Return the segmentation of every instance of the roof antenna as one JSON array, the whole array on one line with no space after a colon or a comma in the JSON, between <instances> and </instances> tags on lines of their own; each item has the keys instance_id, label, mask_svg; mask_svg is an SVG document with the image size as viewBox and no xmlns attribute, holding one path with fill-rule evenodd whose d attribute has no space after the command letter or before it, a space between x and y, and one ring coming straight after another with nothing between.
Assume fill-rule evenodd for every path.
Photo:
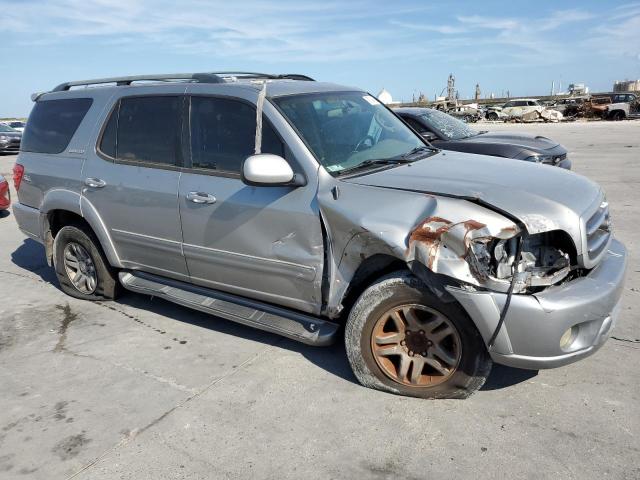
<instances>
[{"instance_id":1,"label":"roof antenna","mask_svg":"<svg viewBox=\"0 0 640 480\"><path fill-rule=\"evenodd\" d=\"M262 121L263 107L266 95L267 82L265 80L262 85L262 88L259 93L256 107L256 123L255 146L255 153L256 155L261 153L262 141Z\"/></svg>"}]
</instances>

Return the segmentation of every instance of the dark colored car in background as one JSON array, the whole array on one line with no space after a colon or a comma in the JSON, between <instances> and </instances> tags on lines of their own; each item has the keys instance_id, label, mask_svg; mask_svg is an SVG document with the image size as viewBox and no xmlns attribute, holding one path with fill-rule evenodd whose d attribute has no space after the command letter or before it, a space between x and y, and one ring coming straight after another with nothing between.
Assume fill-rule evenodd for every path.
<instances>
[{"instance_id":1,"label":"dark colored car in background","mask_svg":"<svg viewBox=\"0 0 640 480\"><path fill-rule=\"evenodd\" d=\"M10 193L8 181L0 174L0 211L8 209L10 205Z\"/></svg>"},{"instance_id":2,"label":"dark colored car in background","mask_svg":"<svg viewBox=\"0 0 640 480\"><path fill-rule=\"evenodd\" d=\"M2 124L0 124L0 153L17 153L19 150L21 142L22 134L21 132L17 131L10 127Z\"/></svg>"},{"instance_id":3,"label":"dark colored car in background","mask_svg":"<svg viewBox=\"0 0 640 480\"><path fill-rule=\"evenodd\" d=\"M561 145L546 137L519 133L499 132L493 133L475 130L463 122L443 112L434 109L419 107L403 107L394 110L405 122L435 146L440 149L508 158L528 161L557 166L567 169L571 169L571 162L567 157L567 150Z\"/></svg>"}]
</instances>

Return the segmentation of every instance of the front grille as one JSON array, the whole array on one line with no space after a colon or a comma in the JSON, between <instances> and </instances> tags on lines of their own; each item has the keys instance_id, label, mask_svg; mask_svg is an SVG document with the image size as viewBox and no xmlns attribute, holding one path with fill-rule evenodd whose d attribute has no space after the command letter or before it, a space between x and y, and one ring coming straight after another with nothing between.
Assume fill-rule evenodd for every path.
<instances>
[{"instance_id":1,"label":"front grille","mask_svg":"<svg viewBox=\"0 0 640 480\"><path fill-rule=\"evenodd\" d=\"M13 152L13 151L18 152L20 147L21 141L19 138L17 139L11 139L7 145L5 146L4 151L8 151Z\"/></svg>"},{"instance_id":2,"label":"front grille","mask_svg":"<svg viewBox=\"0 0 640 480\"><path fill-rule=\"evenodd\" d=\"M611 235L609 212L608 202L603 201L596 212L591 217L586 224L587 253L590 260L592 260L598 257L607 246Z\"/></svg>"}]
</instances>

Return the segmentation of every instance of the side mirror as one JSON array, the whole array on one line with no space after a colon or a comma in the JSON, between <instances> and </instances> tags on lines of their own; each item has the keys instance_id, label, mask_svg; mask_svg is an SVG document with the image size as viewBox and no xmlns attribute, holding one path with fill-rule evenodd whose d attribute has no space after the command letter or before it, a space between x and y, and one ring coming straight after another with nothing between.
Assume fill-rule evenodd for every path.
<instances>
[{"instance_id":1,"label":"side mirror","mask_svg":"<svg viewBox=\"0 0 640 480\"><path fill-rule=\"evenodd\" d=\"M241 177L243 182L249 185L256 186L273 186L294 185L296 186L304 184L305 182L300 183L288 162L283 158L277 155L264 153L248 156L243 163Z\"/></svg>"},{"instance_id":2,"label":"side mirror","mask_svg":"<svg viewBox=\"0 0 640 480\"><path fill-rule=\"evenodd\" d=\"M428 132L424 132L421 134L423 138L430 142L437 140L438 140L438 137L434 133L427 131Z\"/></svg>"}]
</instances>

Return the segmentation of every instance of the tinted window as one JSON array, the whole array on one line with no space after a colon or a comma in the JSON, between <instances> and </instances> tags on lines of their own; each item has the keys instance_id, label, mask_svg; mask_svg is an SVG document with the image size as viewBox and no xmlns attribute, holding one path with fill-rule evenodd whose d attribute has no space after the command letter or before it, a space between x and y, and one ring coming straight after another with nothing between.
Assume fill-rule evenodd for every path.
<instances>
[{"instance_id":1,"label":"tinted window","mask_svg":"<svg viewBox=\"0 0 640 480\"><path fill-rule=\"evenodd\" d=\"M256 112L254 107L243 102L229 99L205 97L191 97L191 137L192 167L197 168L202 168L233 172L240 172L242 161L255 152ZM283 145L267 121L263 117L263 125L262 152L284 156Z\"/></svg>"},{"instance_id":2,"label":"tinted window","mask_svg":"<svg viewBox=\"0 0 640 480\"><path fill-rule=\"evenodd\" d=\"M111 115L103 132L99 148L102 153L112 158L116 158L116 135L118 119L119 101Z\"/></svg>"},{"instance_id":3,"label":"tinted window","mask_svg":"<svg viewBox=\"0 0 640 480\"><path fill-rule=\"evenodd\" d=\"M146 162L171 165L177 165L180 130L180 97L160 96L156 97L138 97L121 99L117 127L117 138L115 151L117 160Z\"/></svg>"},{"instance_id":4,"label":"tinted window","mask_svg":"<svg viewBox=\"0 0 640 480\"><path fill-rule=\"evenodd\" d=\"M71 99L40 101L36 103L31 113L22 139L21 150L31 152L57 154L65 150L78 127L92 103L92 99L86 98L75 98Z\"/></svg>"}]
</instances>

